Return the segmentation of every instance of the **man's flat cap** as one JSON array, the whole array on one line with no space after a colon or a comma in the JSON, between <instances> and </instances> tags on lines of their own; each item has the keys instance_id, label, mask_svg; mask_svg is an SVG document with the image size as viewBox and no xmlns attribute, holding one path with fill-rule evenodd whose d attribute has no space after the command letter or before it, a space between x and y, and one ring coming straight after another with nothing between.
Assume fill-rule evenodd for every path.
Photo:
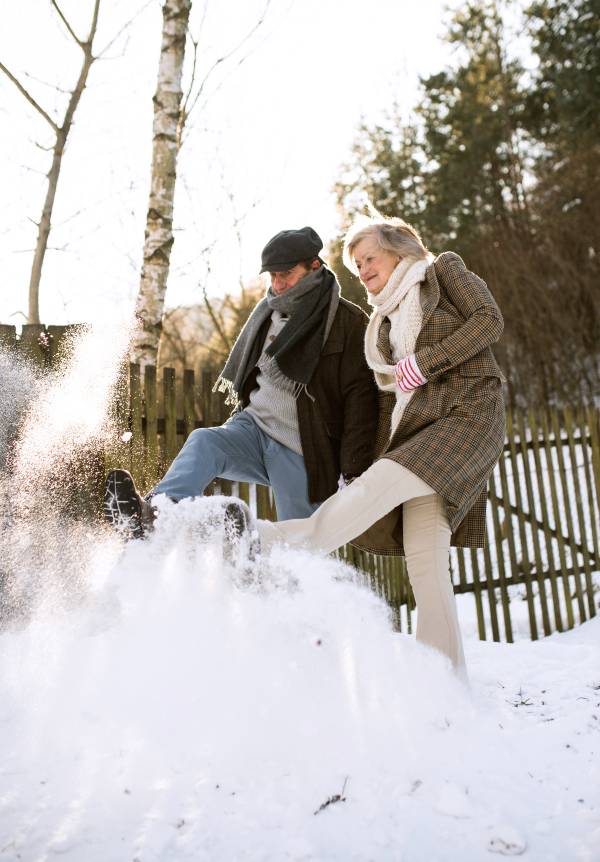
<instances>
[{"instance_id":1,"label":"man's flat cap","mask_svg":"<svg viewBox=\"0 0 600 862\"><path fill-rule=\"evenodd\" d=\"M275 272L287 270L292 268L301 261L318 256L323 246L323 242L315 230L308 226L298 230L284 230L273 237L262 250L262 264L261 273L268 271Z\"/></svg>"}]
</instances>

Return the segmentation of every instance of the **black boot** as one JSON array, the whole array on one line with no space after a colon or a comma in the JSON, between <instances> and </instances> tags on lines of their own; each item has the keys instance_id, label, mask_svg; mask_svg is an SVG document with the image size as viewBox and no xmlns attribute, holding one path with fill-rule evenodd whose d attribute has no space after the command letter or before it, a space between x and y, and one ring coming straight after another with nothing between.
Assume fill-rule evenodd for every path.
<instances>
[{"instance_id":1,"label":"black boot","mask_svg":"<svg viewBox=\"0 0 600 862\"><path fill-rule=\"evenodd\" d=\"M236 500L226 504L224 517L226 539L224 553L225 561L233 566L243 585L249 585L255 578L255 564L260 554L260 540L254 519L248 506L242 500Z\"/></svg>"},{"instance_id":2,"label":"black boot","mask_svg":"<svg viewBox=\"0 0 600 862\"><path fill-rule=\"evenodd\" d=\"M127 470L118 469L110 472L106 480L103 499L103 509L106 520L113 528L128 538L143 538L147 532L151 532L154 527L155 510L141 496L135 487L131 474Z\"/></svg>"}]
</instances>

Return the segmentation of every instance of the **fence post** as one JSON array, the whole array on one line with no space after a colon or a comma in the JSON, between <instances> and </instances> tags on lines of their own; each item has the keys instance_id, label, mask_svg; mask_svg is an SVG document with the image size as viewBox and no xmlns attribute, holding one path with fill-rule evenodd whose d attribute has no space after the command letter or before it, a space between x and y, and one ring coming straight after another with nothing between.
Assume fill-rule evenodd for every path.
<instances>
[{"instance_id":1,"label":"fence post","mask_svg":"<svg viewBox=\"0 0 600 862\"><path fill-rule=\"evenodd\" d=\"M526 437L526 430L523 411L519 408L516 409L517 422L523 466L530 521L539 594L544 632L546 636L551 634L551 629L547 601L545 582L541 554L533 490Z\"/></svg>"},{"instance_id":2,"label":"fence post","mask_svg":"<svg viewBox=\"0 0 600 862\"><path fill-rule=\"evenodd\" d=\"M202 371L202 387L201 396L202 414L203 428L209 428L213 426L212 415L212 399L213 395L212 390L212 372L208 371ZM206 487L204 491L204 496L212 496L214 493L214 482L210 482Z\"/></svg>"},{"instance_id":3,"label":"fence post","mask_svg":"<svg viewBox=\"0 0 600 862\"><path fill-rule=\"evenodd\" d=\"M580 542L582 549L584 576L588 602L589 618L595 616L594 595L593 589L587 532L583 509L581 490L578 471L572 418L570 408L565 407L563 412L568 443L569 458L571 465L572 480L579 528Z\"/></svg>"},{"instance_id":4,"label":"fence post","mask_svg":"<svg viewBox=\"0 0 600 862\"><path fill-rule=\"evenodd\" d=\"M513 643L512 623L510 615L510 605L507 588L505 563L504 556L504 549L502 543L502 532L499 518L498 501L496 489L494 473L492 472L489 479L490 497L496 551L498 574L500 585L500 590L506 639L508 643Z\"/></svg>"},{"instance_id":5,"label":"fence post","mask_svg":"<svg viewBox=\"0 0 600 862\"><path fill-rule=\"evenodd\" d=\"M570 506L570 499L565 466L559 414L556 408L552 406L551 411L552 422L556 444L558 464L562 490L565 515L567 526L567 532L571 554L571 563L575 584L575 589L580 617L580 622L585 621L586 616L580 577L580 571L577 558L577 551L575 544L574 528Z\"/></svg>"},{"instance_id":6,"label":"fence post","mask_svg":"<svg viewBox=\"0 0 600 862\"><path fill-rule=\"evenodd\" d=\"M195 428L195 374L193 369L185 369L183 373L183 401L184 443Z\"/></svg>"},{"instance_id":7,"label":"fence post","mask_svg":"<svg viewBox=\"0 0 600 862\"><path fill-rule=\"evenodd\" d=\"M597 569L600 565L600 548L599 550L596 510L594 499L594 484L592 478L592 466L590 463L590 455L587 443L587 427L585 411L581 408L578 411L578 423L580 431L581 445L583 457L588 499L588 504L594 551L594 564ZM590 443L591 441L591 427L590 429Z\"/></svg>"},{"instance_id":8,"label":"fence post","mask_svg":"<svg viewBox=\"0 0 600 862\"><path fill-rule=\"evenodd\" d=\"M13 350L16 346L16 326L4 324L0 324L0 346Z\"/></svg>"},{"instance_id":9,"label":"fence post","mask_svg":"<svg viewBox=\"0 0 600 862\"><path fill-rule=\"evenodd\" d=\"M268 489L265 485L256 484L257 517L259 520L271 520L270 515L270 508L268 496Z\"/></svg>"},{"instance_id":10,"label":"fence post","mask_svg":"<svg viewBox=\"0 0 600 862\"><path fill-rule=\"evenodd\" d=\"M558 583L554 557L554 552L549 524L549 514L542 468L540 451L539 430L534 411L531 407L528 412L528 418L532 439L532 444L534 459L544 535L554 610L555 625L559 632L563 632L563 626L558 589Z\"/></svg>"},{"instance_id":11,"label":"fence post","mask_svg":"<svg viewBox=\"0 0 600 862\"><path fill-rule=\"evenodd\" d=\"M222 426L229 419L231 408L225 403L227 395L223 392L218 392L219 420ZM221 495L231 496L232 492L232 481L224 478L220 478Z\"/></svg>"},{"instance_id":12,"label":"fence post","mask_svg":"<svg viewBox=\"0 0 600 862\"><path fill-rule=\"evenodd\" d=\"M561 578L567 615L567 626L569 630L574 627L574 617L568 577L568 569L566 559L565 542L557 489L550 437L550 426L547 412L543 409L540 413L548 473L548 478L551 494L553 513L556 530L561 572ZM555 447L558 451L559 442Z\"/></svg>"},{"instance_id":13,"label":"fence post","mask_svg":"<svg viewBox=\"0 0 600 862\"><path fill-rule=\"evenodd\" d=\"M517 564L516 571L522 570L525 578L530 627L532 640L538 640L538 633L529 553L523 507L516 446L513 415L511 409L507 413L507 432L512 472L513 486L514 488L521 549L521 567ZM510 507L510 498L505 501Z\"/></svg>"},{"instance_id":14,"label":"fence post","mask_svg":"<svg viewBox=\"0 0 600 862\"><path fill-rule=\"evenodd\" d=\"M46 356L47 352L44 343L46 337L45 332L45 326L42 324L24 324L22 328L21 338L19 342L19 349L22 356L27 358L42 366L46 365Z\"/></svg>"},{"instance_id":15,"label":"fence post","mask_svg":"<svg viewBox=\"0 0 600 862\"><path fill-rule=\"evenodd\" d=\"M140 364L129 364L130 416L132 437L130 442L131 456L131 471L137 488L141 488L144 480L142 410Z\"/></svg>"},{"instance_id":16,"label":"fence post","mask_svg":"<svg viewBox=\"0 0 600 862\"><path fill-rule=\"evenodd\" d=\"M587 408L587 418L591 441L592 451L592 464L594 475L597 505L600 509L600 422L599 417L600 411L596 408Z\"/></svg>"},{"instance_id":17,"label":"fence post","mask_svg":"<svg viewBox=\"0 0 600 862\"><path fill-rule=\"evenodd\" d=\"M175 458L177 454L176 403L175 380L175 369L166 367L163 369L164 391L164 414L165 436L165 457L166 461L165 468L168 469Z\"/></svg>"},{"instance_id":18,"label":"fence post","mask_svg":"<svg viewBox=\"0 0 600 862\"><path fill-rule=\"evenodd\" d=\"M146 365L144 369L145 403L145 492L149 491L157 484L158 456L157 408L158 395L157 390L157 376L156 365Z\"/></svg>"}]
</instances>

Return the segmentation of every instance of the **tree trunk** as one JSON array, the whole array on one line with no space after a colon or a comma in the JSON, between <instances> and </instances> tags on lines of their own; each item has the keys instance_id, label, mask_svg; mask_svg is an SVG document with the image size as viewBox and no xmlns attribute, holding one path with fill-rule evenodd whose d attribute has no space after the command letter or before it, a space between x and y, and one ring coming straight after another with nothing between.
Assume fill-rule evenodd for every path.
<instances>
[{"instance_id":1,"label":"tree trunk","mask_svg":"<svg viewBox=\"0 0 600 862\"><path fill-rule=\"evenodd\" d=\"M93 43L97 28L100 0L95 0L92 25L87 42L77 40L84 53L84 60L77 84L71 95L62 126L59 128L44 114L55 130L56 138L51 169L48 174L48 190L41 218L38 227L38 236L30 280L28 320L28 324L39 324L39 289L43 264L51 228L51 219L59 176L66 143L81 96L86 86L88 75L95 58L92 54Z\"/></svg>"},{"instance_id":2,"label":"tree trunk","mask_svg":"<svg viewBox=\"0 0 600 862\"><path fill-rule=\"evenodd\" d=\"M171 251L174 240L172 228L177 155L177 134L180 115L182 73L191 0L166 0L163 10L163 30L157 89L154 102L153 147L150 196L145 236L144 255L136 312L141 322L132 344L131 361L141 365L156 364L158 352Z\"/></svg>"},{"instance_id":3,"label":"tree trunk","mask_svg":"<svg viewBox=\"0 0 600 862\"><path fill-rule=\"evenodd\" d=\"M39 290L42 268L51 227L51 218L65 143L65 136L61 129L57 135L52 164L48 177L48 190L41 218L38 227L38 235L30 279L29 291L28 324L40 324L39 305Z\"/></svg>"}]
</instances>

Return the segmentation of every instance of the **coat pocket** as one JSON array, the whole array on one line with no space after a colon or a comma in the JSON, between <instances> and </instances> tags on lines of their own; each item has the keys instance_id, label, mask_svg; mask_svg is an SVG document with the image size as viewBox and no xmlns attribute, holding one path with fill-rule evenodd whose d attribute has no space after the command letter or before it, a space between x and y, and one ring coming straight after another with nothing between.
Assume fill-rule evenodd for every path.
<instances>
[{"instance_id":1,"label":"coat pocket","mask_svg":"<svg viewBox=\"0 0 600 862\"><path fill-rule=\"evenodd\" d=\"M327 355L332 354L339 353L343 351L344 347L343 343L335 340L328 339L328 341L324 344L321 355Z\"/></svg>"}]
</instances>

